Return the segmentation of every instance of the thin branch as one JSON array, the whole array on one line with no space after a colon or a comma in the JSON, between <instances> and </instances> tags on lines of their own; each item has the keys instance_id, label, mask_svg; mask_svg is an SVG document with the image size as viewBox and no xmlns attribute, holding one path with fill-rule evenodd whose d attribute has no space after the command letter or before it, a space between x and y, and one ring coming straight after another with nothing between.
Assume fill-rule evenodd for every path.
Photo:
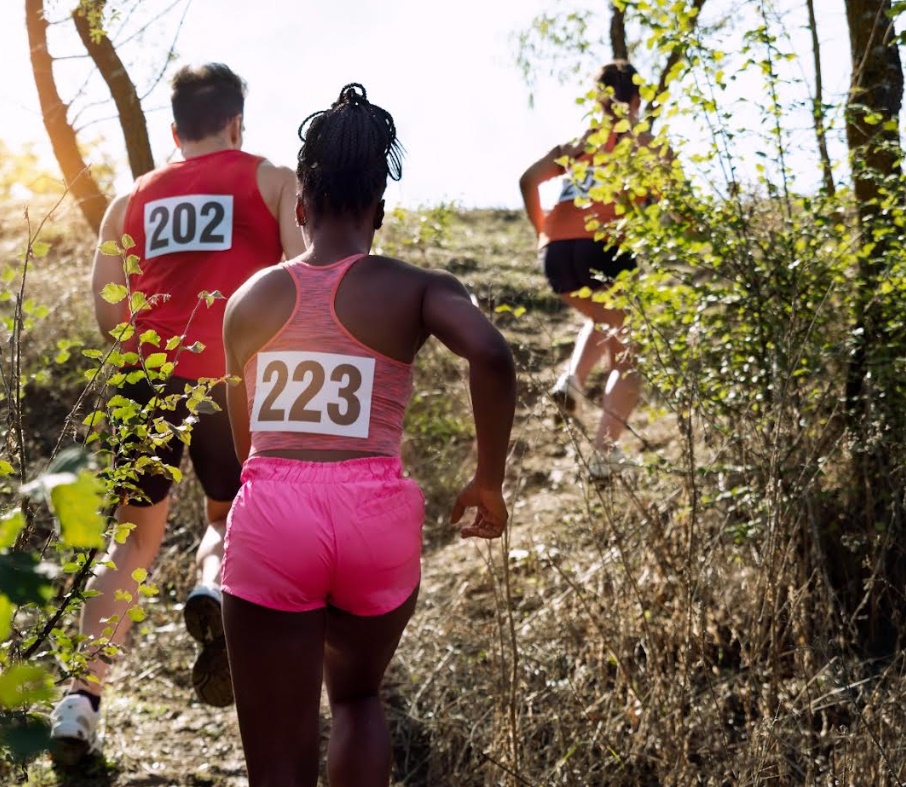
<instances>
[{"instance_id":1,"label":"thin branch","mask_svg":"<svg viewBox=\"0 0 906 787\"><path fill-rule=\"evenodd\" d=\"M824 120L822 70L820 56L820 48L814 4L814 0L806 0L809 19L815 75L815 92L813 100L813 117L822 169L825 191L828 196L834 196L835 190L832 165L828 150L826 130Z\"/></svg>"}]
</instances>

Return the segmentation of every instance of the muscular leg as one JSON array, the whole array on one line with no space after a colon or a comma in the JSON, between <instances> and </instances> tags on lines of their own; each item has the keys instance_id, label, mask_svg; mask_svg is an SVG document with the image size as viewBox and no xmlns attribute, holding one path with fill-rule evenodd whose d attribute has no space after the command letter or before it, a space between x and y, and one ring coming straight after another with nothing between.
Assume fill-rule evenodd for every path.
<instances>
[{"instance_id":1,"label":"muscular leg","mask_svg":"<svg viewBox=\"0 0 906 787\"><path fill-rule=\"evenodd\" d=\"M609 374L602 397L602 416L596 433L595 448L604 449L616 444L624 429L639 399L641 387L641 381L638 373L633 370L630 361L618 361Z\"/></svg>"},{"instance_id":2,"label":"muscular leg","mask_svg":"<svg viewBox=\"0 0 906 787\"><path fill-rule=\"evenodd\" d=\"M219 588L221 580L221 567L223 555L226 519L233 501L216 501L206 497L206 513L207 527L196 554L197 584Z\"/></svg>"},{"instance_id":3,"label":"muscular leg","mask_svg":"<svg viewBox=\"0 0 906 787\"><path fill-rule=\"evenodd\" d=\"M384 615L369 617L356 616L334 608L328 608L325 656L325 678L332 715L332 725L328 748L328 774L331 787L387 787L390 781L391 753L389 732L379 691L383 676L415 607L418 593L418 587L400 607Z\"/></svg>"},{"instance_id":4,"label":"muscular leg","mask_svg":"<svg viewBox=\"0 0 906 787\"><path fill-rule=\"evenodd\" d=\"M138 568L148 569L156 558L165 532L168 510L168 499L154 505L148 506L123 505L117 510L116 518L119 523L132 522L135 527L123 544L112 541L108 548L108 556L117 568L100 567L87 585L87 589L99 591L99 595L87 599L82 610L80 625L80 634L95 637L101 637L105 628L116 626L110 639L117 645L122 644L131 626L131 619L125 611L134 601L116 600L116 590L134 592L136 583L130 576ZM99 693L107 670L107 663L97 659L89 665L91 673L99 682L74 681L73 689L85 689L93 693ZM113 615L120 617L118 625L104 622Z\"/></svg>"},{"instance_id":5,"label":"muscular leg","mask_svg":"<svg viewBox=\"0 0 906 787\"><path fill-rule=\"evenodd\" d=\"M591 369L602 358L608 355L608 376L601 402L603 413L596 432L595 445L597 449L605 449L617 442L640 396L641 381L634 368L631 352L620 332L626 317L621 310L607 309L590 298L581 298L567 294L560 296L566 303L587 317L588 321L580 332L570 362L569 370L577 375L582 384Z\"/></svg>"},{"instance_id":6,"label":"muscular leg","mask_svg":"<svg viewBox=\"0 0 906 787\"><path fill-rule=\"evenodd\" d=\"M319 713L326 618L324 609L300 613L272 610L224 593L223 617L241 736L248 772L250 787L314 787L318 781L319 761Z\"/></svg>"}]
</instances>

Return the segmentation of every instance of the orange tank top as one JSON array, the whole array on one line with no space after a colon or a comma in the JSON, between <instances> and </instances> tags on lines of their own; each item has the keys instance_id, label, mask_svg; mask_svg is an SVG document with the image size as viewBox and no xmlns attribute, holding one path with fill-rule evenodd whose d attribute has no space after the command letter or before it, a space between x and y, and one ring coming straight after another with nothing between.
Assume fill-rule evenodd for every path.
<instances>
[{"instance_id":1,"label":"orange tank top","mask_svg":"<svg viewBox=\"0 0 906 787\"><path fill-rule=\"evenodd\" d=\"M556 203L546 215L539 241L539 249L554 241L593 238L596 230L586 230L586 224L589 218L597 219L602 226L616 221L616 203L595 201L581 207L575 203L577 199L588 201L595 183L594 152L585 152L575 159L577 165L585 170L580 181L575 173L567 172L562 181L561 190ZM604 149L608 152L613 150L616 139L613 134Z\"/></svg>"},{"instance_id":2,"label":"orange tank top","mask_svg":"<svg viewBox=\"0 0 906 787\"><path fill-rule=\"evenodd\" d=\"M313 266L295 260L281 264L293 279L296 294L294 310L282 328L245 364L244 375L249 411L251 438L250 455L267 450L352 450L390 456L399 456L405 410L413 390L413 365L390 358L364 345L343 326L335 311L335 296L348 269L368 255L355 255L325 266Z\"/></svg>"}]
</instances>

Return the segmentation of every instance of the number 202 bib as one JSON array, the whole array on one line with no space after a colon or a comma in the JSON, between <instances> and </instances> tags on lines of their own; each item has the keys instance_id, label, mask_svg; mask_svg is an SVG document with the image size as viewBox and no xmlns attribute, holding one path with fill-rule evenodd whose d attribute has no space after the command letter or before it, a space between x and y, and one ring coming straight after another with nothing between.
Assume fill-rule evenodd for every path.
<instances>
[{"instance_id":1,"label":"number 202 bib","mask_svg":"<svg viewBox=\"0 0 906 787\"><path fill-rule=\"evenodd\" d=\"M309 433L359 438L367 438L369 431L375 364L375 359L331 353L291 351L259 352L250 425L252 431L276 431Z\"/></svg>"},{"instance_id":2,"label":"number 202 bib","mask_svg":"<svg viewBox=\"0 0 906 787\"><path fill-rule=\"evenodd\" d=\"M233 214L233 195L184 195L147 202L144 207L144 223L146 240L145 260L166 254L190 251L222 251L232 248Z\"/></svg>"}]
</instances>

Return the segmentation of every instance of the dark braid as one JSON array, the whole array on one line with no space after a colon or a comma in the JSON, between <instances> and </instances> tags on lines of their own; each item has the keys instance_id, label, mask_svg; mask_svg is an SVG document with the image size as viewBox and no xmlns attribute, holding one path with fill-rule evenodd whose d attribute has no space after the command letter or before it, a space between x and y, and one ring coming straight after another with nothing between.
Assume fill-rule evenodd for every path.
<instances>
[{"instance_id":1,"label":"dark braid","mask_svg":"<svg viewBox=\"0 0 906 787\"><path fill-rule=\"evenodd\" d=\"M388 177L398 181L402 173L402 148L397 138L393 118L387 111L369 102L364 87L356 82L343 87L337 100L327 109L309 115L301 124L298 132L302 145L298 154L297 177L300 189L308 207L316 213L353 214L360 213L382 197Z\"/></svg>"}]
</instances>

